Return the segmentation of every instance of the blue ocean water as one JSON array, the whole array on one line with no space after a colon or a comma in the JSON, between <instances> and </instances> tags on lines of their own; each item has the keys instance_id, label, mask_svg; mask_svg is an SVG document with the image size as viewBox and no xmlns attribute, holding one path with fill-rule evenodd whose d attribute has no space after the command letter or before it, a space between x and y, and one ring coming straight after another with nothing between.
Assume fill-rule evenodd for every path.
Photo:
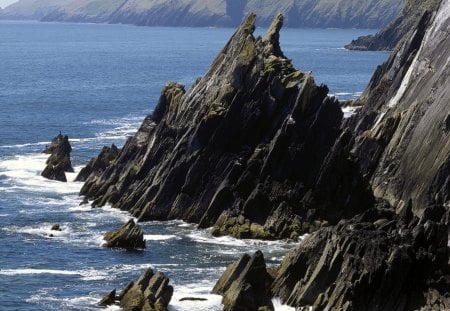
<instances>
[{"instance_id":1,"label":"blue ocean water","mask_svg":"<svg viewBox=\"0 0 450 311\"><path fill-rule=\"evenodd\" d=\"M187 85L206 72L210 63L232 33L234 29L198 28L157 28L116 25L64 24L25 22L0 22L0 289L0 310L94 310L100 297L114 288L120 289L149 266L167 273L176 289L171 305L171 310L220 310L220 297L208 294L224 267L246 252L262 249L269 264L276 264L295 243L284 241L275 242L243 241L227 237L212 238L207 230L199 230L193 225L177 221L166 223L144 223L148 248L142 251L130 252L102 248L102 233L118 227L130 218L125 213L109 208L94 209L79 205L80 199L77 194L82 184L73 182L63 183L45 180L39 176L45 165L46 156L40 153L48 142L61 131L71 138L73 161L76 171L103 146L114 143L121 147L128 136L132 135L146 114L153 108L166 81L177 81ZM281 39L282 49L298 68L313 72L317 83L327 83L331 93L343 99L355 98L362 92L376 67L386 59L387 54L382 52L354 52L343 50L343 46L357 36L375 32L371 30L307 29L283 29ZM179 302L185 296L206 297L206 302ZM49 229L56 223L61 224L62 232L53 232ZM277 304L277 310L288 309ZM259 35L265 30L257 29ZM72 181L76 174L70 174Z\"/></svg>"}]
</instances>

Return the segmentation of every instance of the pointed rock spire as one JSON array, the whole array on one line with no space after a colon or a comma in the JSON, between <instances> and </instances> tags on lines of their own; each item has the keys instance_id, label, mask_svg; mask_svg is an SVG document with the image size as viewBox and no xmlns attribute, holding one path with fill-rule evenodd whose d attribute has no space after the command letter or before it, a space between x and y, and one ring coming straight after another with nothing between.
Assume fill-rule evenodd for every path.
<instances>
[{"instance_id":1,"label":"pointed rock spire","mask_svg":"<svg viewBox=\"0 0 450 311\"><path fill-rule=\"evenodd\" d=\"M284 19L283 14L279 13L274 19L272 23L267 32L263 38L263 41L269 43L269 46L271 50L270 53L280 57L284 57L284 56L281 50L279 41L280 37L280 31L283 25Z\"/></svg>"}]
</instances>

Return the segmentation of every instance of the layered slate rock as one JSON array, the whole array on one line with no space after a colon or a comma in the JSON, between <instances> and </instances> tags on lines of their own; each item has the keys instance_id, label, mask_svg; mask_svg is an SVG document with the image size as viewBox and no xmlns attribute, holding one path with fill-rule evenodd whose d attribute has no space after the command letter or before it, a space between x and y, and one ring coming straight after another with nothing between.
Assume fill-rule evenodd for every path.
<instances>
[{"instance_id":1,"label":"layered slate rock","mask_svg":"<svg viewBox=\"0 0 450 311\"><path fill-rule=\"evenodd\" d=\"M343 220L338 225L320 230L307 237L298 248L290 253L284 258L272 288L274 294L290 305L298 307L312 306L313 310L419 310L447 310L450 306L450 270L448 265L449 253L447 245L448 221L449 214L443 207L427 208L422 217L412 217L412 211L398 216L391 209L374 208L350 220Z\"/></svg>"},{"instance_id":2,"label":"layered slate rock","mask_svg":"<svg viewBox=\"0 0 450 311\"><path fill-rule=\"evenodd\" d=\"M399 45L386 63L378 68L368 88L359 101L364 104L358 114L345 123L343 132L334 146L348 146L339 152L339 148L333 148L329 156L329 168L336 168L343 158L350 158L361 175L368 182L374 201L370 208L349 220L342 219L337 225L318 230L307 238L283 260L272 288L273 293L287 303L300 308L352 310L445 310L450 308L450 278L448 238L449 234L449 171L450 139L446 130L450 90L448 61L450 50L450 1L442 1L440 8L421 21L406 40ZM318 184L325 188L333 185L322 178ZM322 174L330 176L338 171L325 169Z\"/></svg>"},{"instance_id":3,"label":"layered slate rock","mask_svg":"<svg viewBox=\"0 0 450 311\"><path fill-rule=\"evenodd\" d=\"M146 243L144 237L144 233L141 227L136 224L132 218L127 223L117 230L108 232L104 235L104 240L107 242L102 246L113 248L136 249L142 249L146 247Z\"/></svg>"},{"instance_id":4,"label":"layered slate rock","mask_svg":"<svg viewBox=\"0 0 450 311\"><path fill-rule=\"evenodd\" d=\"M423 0L419 1L415 0L407 0L403 9L397 18L395 19L388 25L374 35L362 36L353 41L344 47L351 50L393 50L402 39L408 36L408 32L416 28L422 18L429 18L429 15L436 11L440 4L441 0Z\"/></svg>"},{"instance_id":5,"label":"layered slate rock","mask_svg":"<svg viewBox=\"0 0 450 311\"><path fill-rule=\"evenodd\" d=\"M80 193L94 200L94 207L110 203L115 207L127 210L140 220L164 220L177 218L209 227L216 224L216 234L232 234L239 237L277 238L295 236L311 229L310 220L319 220L317 227L327 221L336 221L345 210L336 207L335 212L323 211L317 207L309 211L309 204L301 202L316 183L321 166L340 132L342 113L337 101L327 96L328 90L325 85L317 86L310 74L296 70L280 50L279 32L283 22L281 15L276 18L264 37L254 38L255 15L250 15L242 24L215 60L207 74L186 92L180 84L170 83L164 88L154 113L146 118L136 135L128 141L114 163L99 176L90 175ZM293 220L277 226L277 221L287 218Z\"/></svg>"},{"instance_id":6,"label":"layered slate rock","mask_svg":"<svg viewBox=\"0 0 450 311\"><path fill-rule=\"evenodd\" d=\"M69 142L68 136L63 136L61 133L53 139L51 143L43 152L50 155L46 162L47 166L40 175L48 179L61 181L63 182L67 182L65 172L74 172L71 162L70 158L70 154L72 150L71 146Z\"/></svg>"},{"instance_id":7,"label":"layered slate rock","mask_svg":"<svg viewBox=\"0 0 450 311\"><path fill-rule=\"evenodd\" d=\"M84 182L92 174L99 175L105 171L117 157L119 153L119 149L113 144L109 147L105 146L97 157L91 159L87 165L81 169L75 180L76 181L80 181Z\"/></svg>"},{"instance_id":8,"label":"layered slate rock","mask_svg":"<svg viewBox=\"0 0 450 311\"><path fill-rule=\"evenodd\" d=\"M271 298L270 287L273 281L272 276L268 273L263 254L258 250L253 256L245 255L238 261L230 265L222 275L214 287L212 292L223 296L222 302L225 311L252 310L274 310Z\"/></svg>"},{"instance_id":9,"label":"layered slate rock","mask_svg":"<svg viewBox=\"0 0 450 311\"><path fill-rule=\"evenodd\" d=\"M100 306L105 306L117 304L125 311L166 311L167 309L173 294L173 287L169 283L169 279L161 272L155 272L150 268L144 272L136 282L130 282L122 291L119 295L116 295L116 291L114 290L105 296L99 303Z\"/></svg>"},{"instance_id":10,"label":"layered slate rock","mask_svg":"<svg viewBox=\"0 0 450 311\"><path fill-rule=\"evenodd\" d=\"M279 32L283 22L281 15L276 18L264 37L255 38L253 34L256 16L251 14L242 24L213 62L209 71L186 92L182 85L170 83L164 88L154 113L146 118L136 135L128 141L113 164L99 176L90 175L80 193L92 200L95 207L111 203L114 207L128 211L140 220L156 220L181 219L198 224L204 228L216 225L215 234L230 234L244 238L289 238L331 222L337 222L347 211L339 204L353 200L345 197L336 203L311 207L310 194L318 180L320 169L340 132L342 114L338 101L327 96L328 90L325 85L317 86L310 74L296 70L282 52L279 43Z\"/></svg>"}]
</instances>

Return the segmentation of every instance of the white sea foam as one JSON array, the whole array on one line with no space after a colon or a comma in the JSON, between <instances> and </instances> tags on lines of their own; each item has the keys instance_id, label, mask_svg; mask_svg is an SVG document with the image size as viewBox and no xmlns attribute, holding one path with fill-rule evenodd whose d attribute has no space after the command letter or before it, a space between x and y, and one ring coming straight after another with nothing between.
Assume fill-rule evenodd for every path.
<instances>
[{"instance_id":1,"label":"white sea foam","mask_svg":"<svg viewBox=\"0 0 450 311\"><path fill-rule=\"evenodd\" d=\"M54 192L62 194L78 193L81 187L82 183L70 182L65 183L57 181L50 180L43 178L40 174L45 167L45 163L49 155L41 154L27 154L5 159L0 161L0 171L2 175L6 176L12 180L14 186L8 189L12 191L17 190L27 190L37 192ZM73 180L77 173L67 173L68 180Z\"/></svg>"},{"instance_id":2,"label":"white sea foam","mask_svg":"<svg viewBox=\"0 0 450 311\"><path fill-rule=\"evenodd\" d=\"M276 298L272 299L272 301L275 311L295 311L295 308L288 306L283 304L280 299Z\"/></svg>"},{"instance_id":3,"label":"white sea foam","mask_svg":"<svg viewBox=\"0 0 450 311\"><path fill-rule=\"evenodd\" d=\"M239 239L229 236L215 237L211 235L209 230L196 230L186 235L193 240L199 243L212 244L231 246L245 247L254 246L266 246L279 247L286 246L293 243L293 242L282 240L269 241L252 239Z\"/></svg>"},{"instance_id":4,"label":"white sea foam","mask_svg":"<svg viewBox=\"0 0 450 311\"><path fill-rule=\"evenodd\" d=\"M169 310L174 311L186 311L195 310L214 311L218 311L224 309L221 303L222 297L218 295L211 294L211 291L214 285L214 282L208 281L203 281L198 283L185 284L181 285L175 284L173 285L175 289L171 302L169 306ZM189 300L181 301L179 300L186 297L208 299L204 301L191 301Z\"/></svg>"},{"instance_id":5,"label":"white sea foam","mask_svg":"<svg viewBox=\"0 0 450 311\"><path fill-rule=\"evenodd\" d=\"M357 112L360 108L361 107L345 107L343 108L342 109L342 110L344 114L344 118L349 118Z\"/></svg>"},{"instance_id":6,"label":"white sea foam","mask_svg":"<svg viewBox=\"0 0 450 311\"><path fill-rule=\"evenodd\" d=\"M147 234L149 235L144 235L144 239L150 241L156 241L167 240L174 239L178 239L180 238L175 235L167 235Z\"/></svg>"}]
</instances>

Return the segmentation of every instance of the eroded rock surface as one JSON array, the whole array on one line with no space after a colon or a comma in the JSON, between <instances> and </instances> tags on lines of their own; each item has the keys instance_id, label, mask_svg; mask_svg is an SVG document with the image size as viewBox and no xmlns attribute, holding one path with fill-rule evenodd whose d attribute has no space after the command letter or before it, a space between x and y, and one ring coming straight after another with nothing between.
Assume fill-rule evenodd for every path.
<instances>
[{"instance_id":1,"label":"eroded rock surface","mask_svg":"<svg viewBox=\"0 0 450 311\"><path fill-rule=\"evenodd\" d=\"M275 310L271 300L270 287L273 281L273 277L268 273L263 255L261 251L257 251L253 256L245 255L238 261L230 265L222 275L214 287L212 292L223 296L222 302L225 311L252 310Z\"/></svg>"},{"instance_id":2,"label":"eroded rock surface","mask_svg":"<svg viewBox=\"0 0 450 311\"><path fill-rule=\"evenodd\" d=\"M74 181L80 181L84 182L92 174L99 175L105 171L117 157L119 153L119 150L113 143L110 148L105 146L97 157L91 159L87 165L81 169L81 170Z\"/></svg>"},{"instance_id":3,"label":"eroded rock surface","mask_svg":"<svg viewBox=\"0 0 450 311\"><path fill-rule=\"evenodd\" d=\"M117 230L108 232L104 235L104 240L107 242L102 246L113 248L136 249L142 249L146 247L146 243L144 239L144 233L141 227L136 224L132 218L127 223Z\"/></svg>"},{"instance_id":4,"label":"eroded rock surface","mask_svg":"<svg viewBox=\"0 0 450 311\"><path fill-rule=\"evenodd\" d=\"M68 136L64 136L60 133L59 135L54 138L51 143L43 152L50 155L46 162L47 166L40 175L48 179L61 181L63 182L67 182L67 178L64 172L74 172L71 162L70 158L70 154L72 150L71 146L69 142Z\"/></svg>"},{"instance_id":5,"label":"eroded rock surface","mask_svg":"<svg viewBox=\"0 0 450 311\"><path fill-rule=\"evenodd\" d=\"M283 22L281 14L276 18L264 38L253 37L256 15L250 15L242 24L215 60L207 74L186 92L183 86L171 82L164 88L154 113L146 118L136 135L128 141L113 164L100 175L90 175L80 193L93 200L94 207L110 203L115 207L128 211L140 220L165 220L177 218L196 223L205 228L215 225L215 234L230 234L243 238L290 238L315 229L329 222L336 222L345 214L355 212L342 206L344 202L351 206L361 206L360 201L371 200L366 194L342 198L336 203L335 197L321 197L321 200L333 199L333 204L318 203L313 208L311 192L317 182L321 167L340 132L342 114L338 101L327 96L328 90L325 85L317 86L310 74L296 70L282 52L279 43L279 32ZM341 169L353 171L350 166Z\"/></svg>"},{"instance_id":6,"label":"eroded rock surface","mask_svg":"<svg viewBox=\"0 0 450 311\"><path fill-rule=\"evenodd\" d=\"M114 290L105 296L99 303L100 306L106 306L116 304L120 306L125 311L166 311L167 309L173 294L173 287L169 283L169 279L161 272L155 272L150 268L144 272L136 282L131 282L123 289L119 295L116 295L116 291Z\"/></svg>"}]
</instances>

